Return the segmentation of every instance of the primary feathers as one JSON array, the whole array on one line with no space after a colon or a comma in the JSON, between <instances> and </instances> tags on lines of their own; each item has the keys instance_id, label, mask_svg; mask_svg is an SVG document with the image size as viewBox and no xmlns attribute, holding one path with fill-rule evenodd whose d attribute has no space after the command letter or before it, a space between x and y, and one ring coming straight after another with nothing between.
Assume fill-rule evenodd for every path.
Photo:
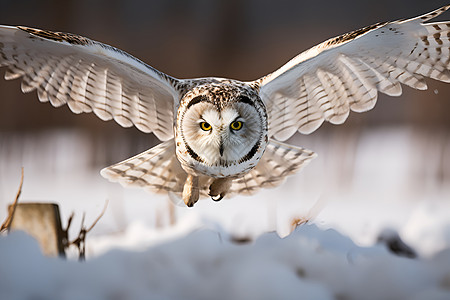
<instances>
[{"instance_id":1,"label":"primary feathers","mask_svg":"<svg viewBox=\"0 0 450 300\"><path fill-rule=\"evenodd\" d=\"M374 107L378 92L393 96L401 95L403 84L422 90L427 88L425 77L450 83L450 22L424 23L448 10L449 5L427 14L407 20L376 24L326 41L300 54L274 72L254 81L248 82L219 78L176 79L157 70L119 49L73 34L47 31L25 27L0 26L0 66L6 66L5 79L22 78L22 92L37 90L40 102L49 102L56 107L67 104L74 113L93 112L103 120L113 119L123 127L135 126L143 132L153 132L163 143L141 154L105 169L101 173L104 177L127 186L140 186L155 192L168 193L182 198L186 205L191 206L202 196L209 196L215 201L236 194L251 194L261 188L276 186L316 156L313 152L278 142L286 140L296 132L308 134L314 131L325 121L337 124L343 123L351 110L358 112L367 111Z\"/></svg>"}]
</instances>

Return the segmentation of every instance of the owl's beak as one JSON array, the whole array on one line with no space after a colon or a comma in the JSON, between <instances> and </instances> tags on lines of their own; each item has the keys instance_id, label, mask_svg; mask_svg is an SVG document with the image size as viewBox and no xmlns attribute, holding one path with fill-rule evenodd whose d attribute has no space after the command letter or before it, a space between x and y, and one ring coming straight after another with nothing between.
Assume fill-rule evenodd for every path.
<instances>
[{"instance_id":1,"label":"owl's beak","mask_svg":"<svg viewBox=\"0 0 450 300\"><path fill-rule=\"evenodd\" d=\"M220 156L223 156L224 148L223 141L222 140L220 141L219 150Z\"/></svg>"}]
</instances>

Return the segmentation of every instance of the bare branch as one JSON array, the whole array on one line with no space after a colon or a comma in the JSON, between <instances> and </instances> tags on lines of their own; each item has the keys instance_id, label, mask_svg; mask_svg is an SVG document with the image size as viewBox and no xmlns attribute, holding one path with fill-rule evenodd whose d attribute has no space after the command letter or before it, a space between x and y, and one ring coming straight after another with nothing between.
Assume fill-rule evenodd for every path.
<instances>
[{"instance_id":1,"label":"bare branch","mask_svg":"<svg viewBox=\"0 0 450 300\"><path fill-rule=\"evenodd\" d=\"M74 217L74 212L72 212L72 213L69 217L66 229L64 230L67 231L68 231L70 227Z\"/></svg>"},{"instance_id":2,"label":"bare branch","mask_svg":"<svg viewBox=\"0 0 450 300\"><path fill-rule=\"evenodd\" d=\"M107 207L109 203L109 200L106 200L105 203L105 205L102 211L95 221L94 222L89 228L90 229L87 229L86 233L90 232L93 228L103 216L105 214Z\"/></svg>"},{"instance_id":3,"label":"bare branch","mask_svg":"<svg viewBox=\"0 0 450 300\"><path fill-rule=\"evenodd\" d=\"M74 245L78 248L79 254L79 260L81 261L85 260L85 242L87 233L91 231L98 222L103 216L106 211L109 201L107 200L103 209L101 213L100 214L89 228L84 227L85 216L84 212L83 215L81 223L81 227L77 238L70 242L68 242L67 246ZM73 214L69 220L69 227Z\"/></svg>"},{"instance_id":4,"label":"bare branch","mask_svg":"<svg viewBox=\"0 0 450 300\"><path fill-rule=\"evenodd\" d=\"M296 217L292 219L290 224L291 232L293 232L296 228L309 222L315 219L320 213L325 206L326 204L324 198L318 198L311 208L309 210L305 216L302 216Z\"/></svg>"},{"instance_id":5,"label":"bare branch","mask_svg":"<svg viewBox=\"0 0 450 300\"><path fill-rule=\"evenodd\" d=\"M18 191L16 195L16 197L13 203L9 208L8 215L6 219L0 228L0 233L6 230L9 231L14 215L17 204L21 194L23 185L24 177L24 169L22 166L21 173L21 179Z\"/></svg>"},{"instance_id":6,"label":"bare branch","mask_svg":"<svg viewBox=\"0 0 450 300\"><path fill-rule=\"evenodd\" d=\"M74 212L72 212L72 213L69 217L66 228L64 229L62 229L62 241L64 249L68 248L70 244L68 235L69 229L72 223L74 216Z\"/></svg>"}]
</instances>

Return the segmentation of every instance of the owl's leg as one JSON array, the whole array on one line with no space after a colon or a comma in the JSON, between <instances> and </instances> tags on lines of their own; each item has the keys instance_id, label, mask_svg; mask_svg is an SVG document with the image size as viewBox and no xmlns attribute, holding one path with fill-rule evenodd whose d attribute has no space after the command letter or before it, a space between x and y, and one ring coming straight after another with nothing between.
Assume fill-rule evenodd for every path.
<instances>
[{"instance_id":1,"label":"owl's leg","mask_svg":"<svg viewBox=\"0 0 450 300\"><path fill-rule=\"evenodd\" d=\"M182 195L182 198L185 204L189 207L193 207L193 205L197 202L199 198L198 177L190 174L188 174L188 175L185 182Z\"/></svg>"},{"instance_id":2,"label":"owl's leg","mask_svg":"<svg viewBox=\"0 0 450 300\"><path fill-rule=\"evenodd\" d=\"M214 180L210 186L210 189L209 196L211 196L211 199L215 201L220 201L226 194L230 188L232 183L232 179L228 178L219 178Z\"/></svg>"}]
</instances>

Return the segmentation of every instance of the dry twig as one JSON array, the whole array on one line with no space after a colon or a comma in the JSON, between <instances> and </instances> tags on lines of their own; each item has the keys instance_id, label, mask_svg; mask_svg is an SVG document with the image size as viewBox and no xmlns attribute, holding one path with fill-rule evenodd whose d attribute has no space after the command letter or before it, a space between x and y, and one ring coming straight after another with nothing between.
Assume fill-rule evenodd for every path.
<instances>
[{"instance_id":1,"label":"dry twig","mask_svg":"<svg viewBox=\"0 0 450 300\"><path fill-rule=\"evenodd\" d=\"M69 241L68 232L70 227L72 223L72 221L74 217L74 212L72 212L72 213L69 217L66 228L64 229L62 229L62 240L63 248L66 249L68 248L70 244Z\"/></svg>"},{"instance_id":2,"label":"dry twig","mask_svg":"<svg viewBox=\"0 0 450 300\"><path fill-rule=\"evenodd\" d=\"M291 221L290 227L292 232L298 227L302 225L306 224L317 217L324 207L325 205L324 198L319 198L313 205L310 209L305 216L302 216L294 218Z\"/></svg>"},{"instance_id":3,"label":"dry twig","mask_svg":"<svg viewBox=\"0 0 450 300\"><path fill-rule=\"evenodd\" d=\"M72 214L69 218L67 227L64 233L67 239L67 243L65 247L69 247L71 245L75 245L77 248L79 252L79 260L81 261L85 260L85 241L87 233L91 231L98 222L103 216L106 211L109 202L107 200L103 209L101 213L100 214L89 228L84 227L85 213L83 215L81 223L81 227L77 238L72 241L69 241L67 237L68 237L68 231L72 221L74 215L72 212Z\"/></svg>"},{"instance_id":4,"label":"dry twig","mask_svg":"<svg viewBox=\"0 0 450 300\"><path fill-rule=\"evenodd\" d=\"M24 178L24 169L22 166L21 173L21 179L18 191L16 195L16 197L13 203L9 208L8 215L6 219L3 223L0 228L0 233L5 231L9 231L14 215L17 204L22 191L22 189Z\"/></svg>"}]
</instances>

